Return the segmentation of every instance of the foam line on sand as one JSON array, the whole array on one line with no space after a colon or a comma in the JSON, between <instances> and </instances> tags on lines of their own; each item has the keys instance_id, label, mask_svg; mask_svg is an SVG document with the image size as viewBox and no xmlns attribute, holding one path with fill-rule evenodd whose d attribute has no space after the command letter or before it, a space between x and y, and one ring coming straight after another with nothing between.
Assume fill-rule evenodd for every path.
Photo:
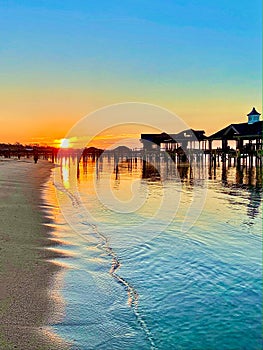
<instances>
[{"instance_id":1,"label":"foam line on sand","mask_svg":"<svg viewBox=\"0 0 263 350\"><path fill-rule=\"evenodd\" d=\"M49 162L42 160L35 165L31 159L5 161L1 159L0 164L0 349L19 349L24 350L67 349L68 345L53 334L48 327L51 323L59 321L59 317L62 317L63 311L59 302L54 299L51 292L57 277L61 272L61 267L50 262L56 253L44 248L54 244L49 238L50 228L44 224L47 220L42 209L44 205L41 195L41 189L49 178L52 166Z\"/></svg>"}]
</instances>

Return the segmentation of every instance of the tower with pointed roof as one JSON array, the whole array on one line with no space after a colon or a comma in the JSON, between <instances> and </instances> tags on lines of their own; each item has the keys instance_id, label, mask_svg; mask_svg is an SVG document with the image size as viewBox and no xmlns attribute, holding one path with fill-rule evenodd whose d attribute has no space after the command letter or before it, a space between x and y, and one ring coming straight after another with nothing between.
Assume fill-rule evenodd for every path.
<instances>
[{"instance_id":1,"label":"tower with pointed roof","mask_svg":"<svg viewBox=\"0 0 263 350\"><path fill-rule=\"evenodd\" d=\"M248 119L248 124L252 124L259 121L260 117L261 114L256 111L255 107L254 106L252 110L248 115L247 113Z\"/></svg>"}]
</instances>

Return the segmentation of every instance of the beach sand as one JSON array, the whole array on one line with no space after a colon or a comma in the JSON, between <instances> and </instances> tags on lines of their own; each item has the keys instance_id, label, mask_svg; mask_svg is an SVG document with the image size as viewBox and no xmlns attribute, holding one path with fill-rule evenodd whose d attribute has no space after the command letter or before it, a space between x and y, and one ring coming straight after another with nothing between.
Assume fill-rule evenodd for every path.
<instances>
[{"instance_id":1,"label":"beach sand","mask_svg":"<svg viewBox=\"0 0 263 350\"><path fill-rule=\"evenodd\" d=\"M51 333L47 336L49 324L57 321L62 313L57 302L51 296L51 291L57 276L62 268L47 260L54 257L55 253L44 248L55 244L48 238L50 234L49 228L43 224L50 220L44 215L43 206L43 200L41 196L41 188L50 175L52 164L41 159L36 165L31 159L11 160L0 159L0 166L0 349L23 349L28 350L35 349L68 349L67 345Z\"/></svg>"}]
</instances>

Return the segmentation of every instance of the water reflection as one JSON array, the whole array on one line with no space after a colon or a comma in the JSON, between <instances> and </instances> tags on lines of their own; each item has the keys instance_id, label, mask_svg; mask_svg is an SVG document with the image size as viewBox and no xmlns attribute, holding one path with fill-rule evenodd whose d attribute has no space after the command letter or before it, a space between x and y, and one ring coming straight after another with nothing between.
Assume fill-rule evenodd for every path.
<instances>
[{"instance_id":1,"label":"water reflection","mask_svg":"<svg viewBox=\"0 0 263 350\"><path fill-rule=\"evenodd\" d=\"M247 167L243 165L235 166L230 166L226 162L216 163L212 166L204 161L194 164L187 162L176 164L170 159L163 157L135 157L131 158L127 157L105 156L99 157L83 157L78 163L77 175L79 183L90 181L93 176L98 183L103 173L111 173L112 185L113 189L117 191L129 191L124 187L130 185L134 179L149 182L162 183L163 181L170 180L181 183L191 190L194 185L198 185L200 181L208 180L210 184L217 184L217 190L224 192L228 189L227 193L233 197L233 190L241 189L245 191L249 200L247 206L247 215L252 218L259 214L259 209L262 197L262 168L251 167ZM75 163L77 159L63 159L61 163L62 165L62 178L65 188L68 188L71 164Z\"/></svg>"},{"instance_id":2,"label":"water reflection","mask_svg":"<svg viewBox=\"0 0 263 350\"><path fill-rule=\"evenodd\" d=\"M63 184L66 189L69 189L69 167L70 161L69 163L69 158L63 158L61 164L61 170L62 180Z\"/></svg>"},{"instance_id":3,"label":"water reflection","mask_svg":"<svg viewBox=\"0 0 263 350\"><path fill-rule=\"evenodd\" d=\"M160 181L160 174L158 170L155 166L150 163L149 163L145 160L143 160L142 175L142 179L150 179L152 181Z\"/></svg>"},{"instance_id":4,"label":"water reflection","mask_svg":"<svg viewBox=\"0 0 263 350\"><path fill-rule=\"evenodd\" d=\"M115 286L107 276L110 266L115 267L116 260L111 266L111 257L116 253L122 264L120 275L132 283L143 297L139 299L139 307L149 313L144 313L147 324L157 339L162 334L173 334L172 330L190 318L195 324L190 331L194 333L204 325L210 316L211 333L222 324L226 323L226 329L221 333L229 335L229 329L235 329L237 318L232 315L245 315L239 321L245 333L247 313L251 313L251 305L257 306L260 299L260 290L258 272L261 268L259 254L260 238L261 170L255 168L235 167L220 163L213 167L209 167L209 163L190 164L186 162L180 165L155 157L106 157L96 158L87 157L79 162L71 158L63 163L67 171L62 172L62 177L71 179L77 173L79 194L90 215L87 219L70 204L68 209L78 223L79 236L74 233L68 238L73 240L78 258L73 261L78 271L72 269L66 291L69 301L69 310L66 322L61 327L68 331L67 325L73 318L78 326L71 329L74 339L78 339L80 326L84 335L80 341L87 342L87 332L94 319L94 314L101 316L106 327L104 333L113 325L109 331L110 337L117 328L115 320L125 319L125 333L128 322L129 310L123 318L122 313L126 298L119 285ZM184 219L193 197L193 189L204 184L206 179L209 189L204 209L193 229L185 234L180 231L180 224ZM166 215L154 215L159 210L164 188L171 194L163 210L174 218L170 226L161 225ZM191 312L197 304L201 305L200 320ZM177 294L183 305L177 303L169 296ZM79 171L75 172L70 169L74 162L78 165ZM94 234L93 227L89 222L96 224L98 234ZM254 317L250 324L257 324L258 318ZM178 199L178 209L171 206ZM161 319L158 323L151 324L151 320ZM211 310L215 311L218 321L214 322L215 317ZM136 228L143 222L143 230ZM167 336L159 342L165 344ZM119 201L115 203L113 197L117 197ZM184 334L180 327L176 331ZM176 343L172 338L169 345ZM135 194L139 196L133 201ZM108 316L109 321L104 322Z\"/></svg>"},{"instance_id":5,"label":"water reflection","mask_svg":"<svg viewBox=\"0 0 263 350\"><path fill-rule=\"evenodd\" d=\"M260 207L262 195L262 191L258 188L252 188L254 189L250 189L249 202L248 206L247 207L247 215L251 218L253 218L257 216L260 212Z\"/></svg>"},{"instance_id":6,"label":"water reflection","mask_svg":"<svg viewBox=\"0 0 263 350\"><path fill-rule=\"evenodd\" d=\"M222 168L218 167L213 169L209 169L210 180L211 178L211 173L213 170L213 180L217 181L217 177L221 176L221 190L228 194L230 196L238 196L246 199L247 207L247 212L248 218L253 219L260 213L260 207L262 199L262 168L254 167L248 167L243 165L239 165L232 167L227 167L226 162L222 162ZM253 224L253 220L246 223L250 225Z\"/></svg>"}]
</instances>

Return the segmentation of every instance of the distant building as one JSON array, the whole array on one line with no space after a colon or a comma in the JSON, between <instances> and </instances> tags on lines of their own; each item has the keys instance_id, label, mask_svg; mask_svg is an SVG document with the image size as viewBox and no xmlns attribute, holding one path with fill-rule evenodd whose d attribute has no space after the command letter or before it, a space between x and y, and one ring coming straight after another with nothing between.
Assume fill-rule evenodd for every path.
<instances>
[{"instance_id":1,"label":"distant building","mask_svg":"<svg viewBox=\"0 0 263 350\"><path fill-rule=\"evenodd\" d=\"M159 149L164 150L174 150L180 147L184 149L190 148L193 149L205 149L205 144L206 138L204 130L198 130L188 129L183 131L176 134L168 134L164 132L160 134L141 134L141 141L143 145L143 149L146 150L151 151Z\"/></svg>"},{"instance_id":2,"label":"distant building","mask_svg":"<svg viewBox=\"0 0 263 350\"><path fill-rule=\"evenodd\" d=\"M244 141L248 141L251 146L250 148L262 149L262 140L263 122L259 120L261 114L257 112L254 106L252 110L248 115L248 121L244 123L231 124L208 137L209 143L209 148L212 149L212 141L217 140L222 140L222 149L225 150L227 149L229 140L235 140L237 143L237 149L243 149ZM255 147L252 142L256 143Z\"/></svg>"},{"instance_id":3,"label":"distant building","mask_svg":"<svg viewBox=\"0 0 263 350\"><path fill-rule=\"evenodd\" d=\"M194 150L212 150L212 141L221 141L223 151L229 150L228 141L236 141L236 149L243 150L262 150L262 139L263 123L260 119L261 114L253 107L250 113L247 114L248 120L243 123L231 124L208 137L205 136L205 130L198 130L188 129L176 134L168 134L164 132L160 134L141 134L141 141L143 145L143 149L149 151L159 150L168 151L173 151L179 148L185 150L189 149ZM209 145L207 148L207 140ZM246 140L248 143L244 143Z\"/></svg>"}]
</instances>

